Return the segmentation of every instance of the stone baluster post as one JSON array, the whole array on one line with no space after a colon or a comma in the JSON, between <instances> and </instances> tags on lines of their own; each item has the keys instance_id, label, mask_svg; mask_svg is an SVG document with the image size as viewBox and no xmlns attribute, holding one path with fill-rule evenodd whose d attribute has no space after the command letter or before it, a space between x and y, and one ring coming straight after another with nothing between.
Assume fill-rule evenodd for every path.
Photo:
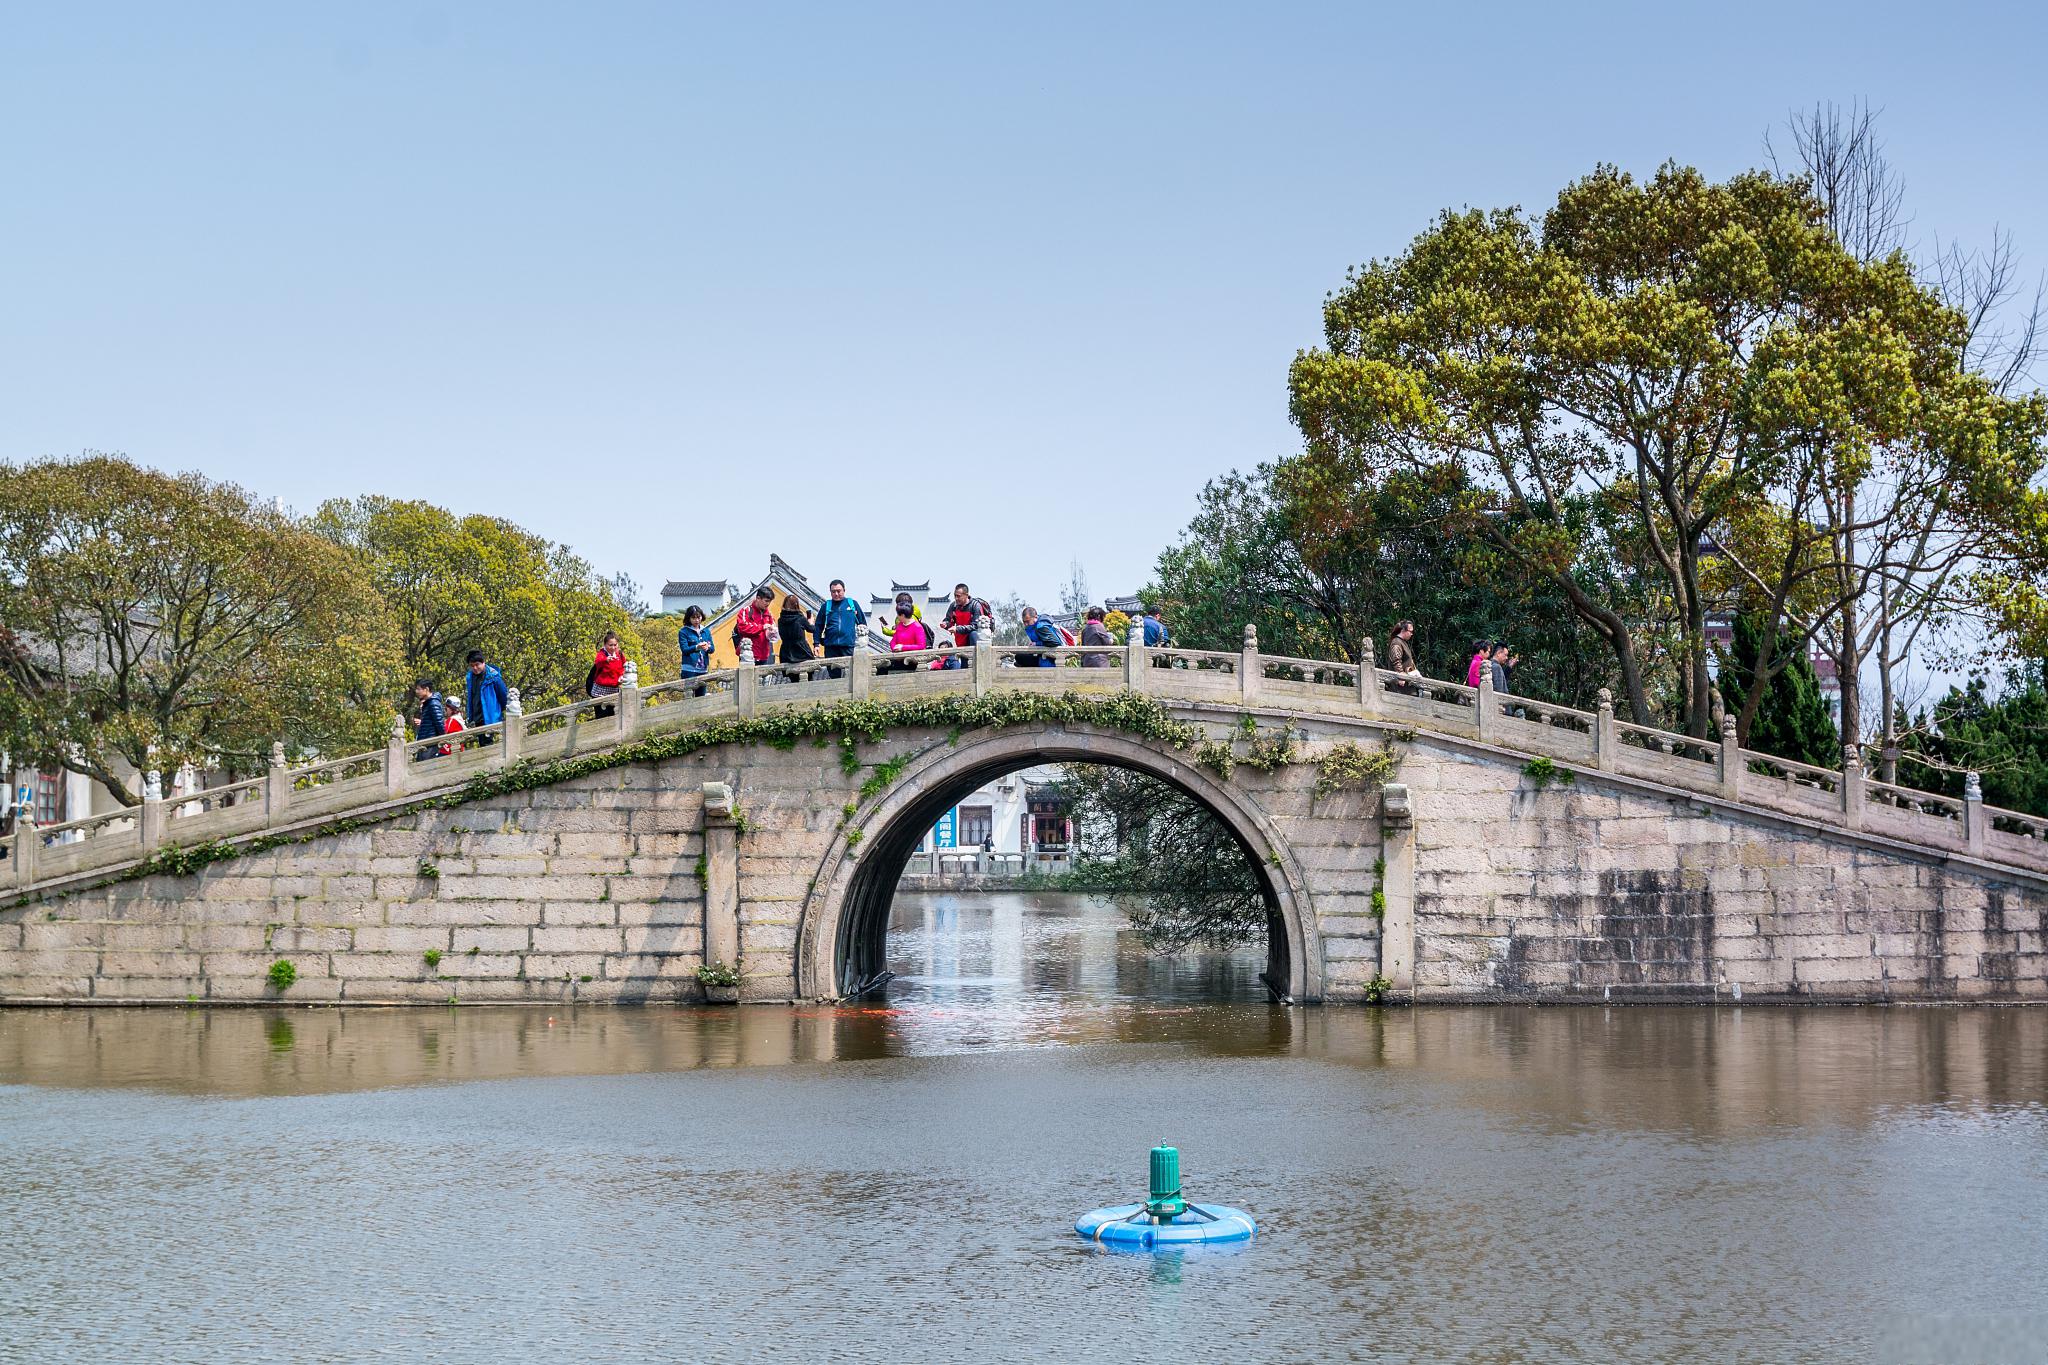
<instances>
[{"instance_id":1,"label":"stone baluster post","mask_svg":"<svg viewBox=\"0 0 2048 1365\"><path fill-rule=\"evenodd\" d=\"M290 797L290 785L286 761L285 747L282 741L275 741L272 746L265 788L266 812L266 825L276 825L284 820Z\"/></svg>"},{"instance_id":2,"label":"stone baluster post","mask_svg":"<svg viewBox=\"0 0 2048 1365\"><path fill-rule=\"evenodd\" d=\"M1720 795L1729 800L1738 800L1743 767L1738 740L1736 717L1724 714L1720 730L1720 740L1717 762Z\"/></svg>"},{"instance_id":3,"label":"stone baluster post","mask_svg":"<svg viewBox=\"0 0 2048 1365\"><path fill-rule=\"evenodd\" d=\"M846 661L850 694L855 701L864 701L870 698L874 673L874 656L867 646L865 632Z\"/></svg>"},{"instance_id":4,"label":"stone baluster post","mask_svg":"<svg viewBox=\"0 0 2048 1365\"><path fill-rule=\"evenodd\" d=\"M1865 798L1865 776L1859 746L1852 744L1845 746L1840 786L1843 820L1846 829L1857 830L1862 827Z\"/></svg>"},{"instance_id":5,"label":"stone baluster post","mask_svg":"<svg viewBox=\"0 0 2048 1365\"><path fill-rule=\"evenodd\" d=\"M153 766L144 776L143 796L139 817L140 846L143 853L147 854L162 845L165 830L166 814L160 775Z\"/></svg>"},{"instance_id":6,"label":"stone baluster post","mask_svg":"<svg viewBox=\"0 0 2048 1365\"><path fill-rule=\"evenodd\" d=\"M32 806L26 806L17 810L11 857L14 886L24 888L32 884L35 878L35 862L40 843Z\"/></svg>"},{"instance_id":7,"label":"stone baluster post","mask_svg":"<svg viewBox=\"0 0 2048 1365\"><path fill-rule=\"evenodd\" d=\"M636 663L628 659L624 664L620 685L618 710L620 739L629 742L640 732L643 716L643 710Z\"/></svg>"},{"instance_id":8,"label":"stone baluster post","mask_svg":"<svg viewBox=\"0 0 2048 1365\"><path fill-rule=\"evenodd\" d=\"M1244 627L1243 644L1239 667L1241 699L1244 704L1249 705L1256 701L1263 676L1255 625L1248 624Z\"/></svg>"},{"instance_id":9,"label":"stone baluster post","mask_svg":"<svg viewBox=\"0 0 2048 1365\"><path fill-rule=\"evenodd\" d=\"M738 714L742 717L751 717L757 713L758 675L753 662L751 640L741 639L738 644L738 658L735 670L734 691Z\"/></svg>"},{"instance_id":10,"label":"stone baluster post","mask_svg":"<svg viewBox=\"0 0 2048 1365\"><path fill-rule=\"evenodd\" d=\"M1144 618L1141 611L1132 616L1127 626L1125 657L1125 686L1128 691L1140 693L1145 692L1146 674L1148 665L1144 642Z\"/></svg>"},{"instance_id":11,"label":"stone baluster post","mask_svg":"<svg viewBox=\"0 0 2048 1365\"><path fill-rule=\"evenodd\" d=\"M387 739L385 762L385 783L387 794L393 796L402 795L406 789L408 777L406 743L406 727L403 715L394 715Z\"/></svg>"},{"instance_id":12,"label":"stone baluster post","mask_svg":"<svg viewBox=\"0 0 2048 1365\"><path fill-rule=\"evenodd\" d=\"M1601 688L1598 693L1593 741L1596 767L1602 771L1613 771L1618 767L1617 736L1612 694L1608 688Z\"/></svg>"},{"instance_id":13,"label":"stone baluster post","mask_svg":"<svg viewBox=\"0 0 2048 1365\"><path fill-rule=\"evenodd\" d=\"M1379 685L1375 646L1371 637L1367 635L1362 642L1357 679L1358 706L1362 715L1369 716L1376 715L1379 709Z\"/></svg>"},{"instance_id":14,"label":"stone baluster post","mask_svg":"<svg viewBox=\"0 0 2048 1365\"><path fill-rule=\"evenodd\" d=\"M501 764L506 767L514 766L519 760L523 739L523 706L518 687L508 687L502 725L501 741L502 751Z\"/></svg>"},{"instance_id":15,"label":"stone baluster post","mask_svg":"<svg viewBox=\"0 0 2048 1365\"><path fill-rule=\"evenodd\" d=\"M1965 787L1963 795L1963 824L1967 850L1973 854L1982 854L1985 846L1985 822L1980 775L1975 771L1968 771L1966 775Z\"/></svg>"},{"instance_id":16,"label":"stone baluster post","mask_svg":"<svg viewBox=\"0 0 2048 1365\"><path fill-rule=\"evenodd\" d=\"M1496 708L1490 663L1481 663L1476 701L1476 731L1478 740L1483 743L1490 742Z\"/></svg>"},{"instance_id":17,"label":"stone baluster post","mask_svg":"<svg viewBox=\"0 0 2048 1365\"><path fill-rule=\"evenodd\" d=\"M977 616L973 647L968 663L971 670L973 694L978 697L986 694L996 681L996 659L992 618L986 615Z\"/></svg>"}]
</instances>

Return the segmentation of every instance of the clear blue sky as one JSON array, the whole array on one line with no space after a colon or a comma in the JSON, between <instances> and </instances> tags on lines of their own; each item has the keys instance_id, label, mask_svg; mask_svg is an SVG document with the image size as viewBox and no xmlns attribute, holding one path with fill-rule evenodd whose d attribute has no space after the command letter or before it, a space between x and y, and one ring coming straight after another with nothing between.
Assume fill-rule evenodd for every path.
<instances>
[{"instance_id":1,"label":"clear blue sky","mask_svg":"<svg viewBox=\"0 0 2048 1365\"><path fill-rule=\"evenodd\" d=\"M1399 249L1444 206L1538 204L1602 159L1644 172L1673 157L1723 175L1760 161L1762 132L1794 106L1863 97L1878 105L1923 241L2012 227L2032 270L2048 264L2041 10L2030 5L1765 5L1060 6L391 4L14 5L0 30L6 297L0 307L0 458L100 450L236 481L306 511L328 496L380 491L508 517L641 579L756 575L773 549L818 579L843 574L860 593L900 575L1047 600L1078 557L1098 597L1141 583L1209 475L1291 450L1283 381L1292 352L1319 339L1319 303L1349 265Z\"/></svg>"}]
</instances>

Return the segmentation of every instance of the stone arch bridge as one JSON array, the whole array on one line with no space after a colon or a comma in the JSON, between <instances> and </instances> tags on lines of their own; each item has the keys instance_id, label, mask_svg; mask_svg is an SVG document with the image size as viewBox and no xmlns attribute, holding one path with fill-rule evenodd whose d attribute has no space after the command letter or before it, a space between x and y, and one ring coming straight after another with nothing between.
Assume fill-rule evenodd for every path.
<instances>
[{"instance_id":1,"label":"stone arch bridge","mask_svg":"<svg viewBox=\"0 0 2048 1365\"><path fill-rule=\"evenodd\" d=\"M698 999L701 962L740 962L745 1000L832 999L856 993L879 971L888 904L908 854L939 812L994 775L1050 760L1113 763L1178 783L1213 810L1259 868L1270 910L1268 985L1292 1002L1392 999L2041 999L2048 988L2048 822L1962 800L1870 782L1856 767L1821 769L1618 721L1605 701L1592 713L1383 670L1357 664L1269 656L1248 632L1238 653L1137 647L1052 651L999 647L744 668L531 714L462 734L448 755L395 733L382 751L291 767L279 751L265 776L68 825L18 828L0 870L0 1003L274 1001L273 963L294 964L286 1000L378 1002ZM1395 772L1384 788L1347 785L1330 757L1348 745L1391 751Z\"/></svg>"}]
</instances>

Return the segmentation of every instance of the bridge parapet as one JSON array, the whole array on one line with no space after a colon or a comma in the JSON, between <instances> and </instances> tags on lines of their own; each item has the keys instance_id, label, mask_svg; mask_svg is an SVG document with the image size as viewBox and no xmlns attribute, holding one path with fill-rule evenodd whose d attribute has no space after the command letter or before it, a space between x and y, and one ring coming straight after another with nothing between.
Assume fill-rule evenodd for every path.
<instances>
[{"instance_id":1,"label":"bridge parapet","mask_svg":"<svg viewBox=\"0 0 2048 1365\"><path fill-rule=\"evenodd\" d=\"M1844 770L1802 764L1737 747L1731 725L1708 740L1618 721L1605 694L1594 712L1376 667L1369 640L1359 662L1315 660L1262 653L1249 626L1242 651L1230 652L1134 646L982 646L744 667L641 688L629 680L617 695L522 714L515 705L503 722L425 741L407 739L397 725L383 749L289 767L277 746L266 775L56 826L18 820L0 885L24 893L133 868L162 850L306 829L431 795L455 792L476 775L527 761L552 761L602 751L650 734L785 707L1010 691L1050 694L1131 691L1177 705L1245 708L1351 719L1462 738L1552 763L1621 776L2023 869L2048 870L2048 820L1983 805L1974 773L1961 799L1866 779L1852 755Z\"/></svg>"}]
</instances>

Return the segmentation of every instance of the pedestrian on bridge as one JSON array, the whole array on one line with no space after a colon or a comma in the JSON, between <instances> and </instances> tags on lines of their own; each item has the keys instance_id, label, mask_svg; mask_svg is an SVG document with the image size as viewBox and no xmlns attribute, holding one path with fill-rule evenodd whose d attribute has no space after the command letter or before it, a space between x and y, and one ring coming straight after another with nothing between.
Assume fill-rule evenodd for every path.
<instances>
[{"instance_id":1,"label":"pedestrian on bridge","mask_svg":"<svg viewBox=\"0 0 2048 1365\"><path fill-rule=\"evenodd\" d=\"M784 663L799 663L809 661L816 657L811 647L813 625L806 616L801 602L793 593L784 597L777 623L779 646L778 661ZM802 673L793 672L785 676L790 682L802 681Z\"/></svg>"},{"instance_id":2,"label":"pedestrian on bridge","mask_svg":"<svg viewBox=\"0 0 2048 1365\"><path fill-rule=\"evenodd\" d=\"M467 653L465 686L467 723L474 728L500 724L504 718L509 696L508 690L499 670L486 662L482 649L472 649ZM492 743L495 737L487 735L477 741L480 745Z\"/></svg>"},{"instance_id":3,"label":"pedestrian on bridge","mask_svg":"<svg viewBox=\"0 0 2048 1365\"><path fill-rule=\"evenodd\" d=\"M415 720L415 738L422 740L438 737L446 732L446 714L444 706L431 681L421 677L414 684L413 693L418 708ZM425 761L439 755L438 746L430 745L415 751L415 759Z\"/></svg>"},{"instance_id":4,"label":"pedestrian on bridge","mask_svg":"<svg viewBox=\"0 0 2048 1365\"><path fill-rule=\"evenodd\" d=\"M1020 623L1025 642L1049 649L1058 649L1066 643L1057 626L1042 619L1033 607L1024 606L1020 614ZM1019 654L1016 661L1018 667L1056 667L1058 657L1052 654Z\"/></svg>"},{"instance_id":5,"label":"pedestrian on bridge","mask_svg":"<svg viewBox=\"0 0 2048 1365\"><path fill-rule=\"evenodd\" d=\"M707 672L714 646L713 634L708 630L706 613L701 606L693 604L686 608L677 637L680 657L679 677L684 680L701 677ZM706 690L700 685L693 695L703 696Z\"/></svg>"},{"instance_id":6,"label":"pedestrian on bridge","mask_svg":"<svg viewBox=\"0 0 2048 1365\"><path fill-rule=\"evenodd\" d=\"M772 662L774 658L774 639L776 632L776 617L771 609L774 597L774 591L765 585L757 589L751 602L735 613L732 634L735 651L741 655L744 663L751 652L751 662L756 665Z\"/></svg>"},{"instance_id":7,"label":"pedestrian on bridge","mask_svg":"<svg viewBox=\"0 0 2048 1365\"><path fill-rule=\"evenodd\" d=\"M1080 643L1084 646L1114 646L1114 638L1106 627L1106 610L1100 606L1088 607L1086 620L1081 633ZM1086 653L1081 656L1081 666L1088 668L1103 668L1109 665L1108 655L1101 653Z\"/></svg>"},{"instance_id":8,"label":"pedestrian on bridge","mask_svg":"<svg viewBox=\"0 0 2048 1365\"><path fill-rule=\"evenodd\" d=\"M1396 624L1389 638L1386 666L1397 678L1396 690L1409 695L1417 694L1421 677L1413 642L1415 630L1412 620L1403 619Z\"/></svg>"},{"instance_id":9,"label":"pedestrian on bridge","mask_svg":"<svg viewBox=\"0 0 2048 1365\"><path fill-rule=\"evenodd\" d=\"M953 646L958 649L973 648L978 642L980 620L991 613L985 602L973 596L967 584L963 582L955 585L952 598L941 619L941 626L951 632ZM944 661L947 668L963 668L967 666L965 658L952 658Z\"/></svg>"},{"instance_id":10,"label":"pedestrian on bridge","mask_svg":"<svg viewBox=\"0 0 2048 1365\"><path fill-rule=\"evenodd\" d=\"M829 599L818 608L811 632L824 657L828 659L853 656L868 621L861 607L850 598L843 580L833 579L829 586ZM844 677L844 669L828 669L828 675L833 678Z\"/></svg>"},{"instance_id":11,"label":"pedestrian on bridge","mask_svg":"<svg viewBox=\"0 0 2048 1365\"><path fill-rule=\"evenodd\" d=\"M586 695L592 698L615 696L619 693L625 662L619 636L608 631L599 643L586 682ZM595 718L606 718L616 714L615 707L602 705L595 708L593 714Z\"/></svg>"}]
</instances>

